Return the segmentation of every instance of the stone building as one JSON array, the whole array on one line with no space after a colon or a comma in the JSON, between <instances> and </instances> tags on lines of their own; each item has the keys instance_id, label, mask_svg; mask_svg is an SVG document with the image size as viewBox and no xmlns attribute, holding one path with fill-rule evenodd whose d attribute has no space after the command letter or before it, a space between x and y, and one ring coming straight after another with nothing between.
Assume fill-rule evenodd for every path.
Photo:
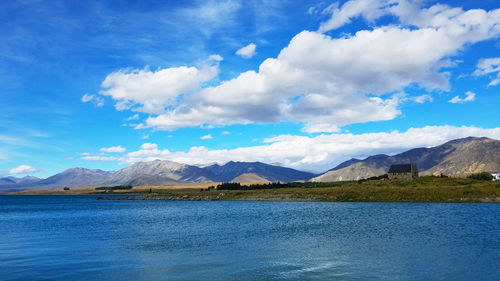
<instances>
[{"instance_id":1,"label":"stone building","mask_svg":"<svg viewBox=\"0 0 500 281\"><path fill-rule=\"evenodd\" d=\"M388 176L390 180L412 180L416 178L418 178L418 170L416 165L414 164L397 164L395 165L391 165L388 172Z\"/></svg>"}]
</instances>

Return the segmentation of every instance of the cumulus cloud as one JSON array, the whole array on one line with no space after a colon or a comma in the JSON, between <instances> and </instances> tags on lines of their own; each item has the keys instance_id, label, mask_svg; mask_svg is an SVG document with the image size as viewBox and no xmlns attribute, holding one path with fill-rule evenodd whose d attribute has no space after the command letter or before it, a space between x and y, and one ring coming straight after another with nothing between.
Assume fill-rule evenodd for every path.
<instances>
[{"instance_id":1,"label":"cumulus cloud","mask_svg":"<svg viewBox=\"0 0 500 281\"><path fill-rule=\"evenodd\" d=\"M144 143L140 148L140 150L128 153L126 156L121 159L121 163L132 163L144 161L151 161L157 159L166 159L172 153L167 149L162 150L158 149L158 145L153 143Z\"/></svg>"},{"instance_id":2,"label":"cumulus cloud","mask_svg":"<svg viewBox=\"0 0 500 281\"><path fill-rule=\"evenodd\" d=\"M482 59L478 62L477 67L477 68L473 74L476 76L480 76L495 73L497 74L496 78L492 80L489 84L489 86L495 86L499 84L500 84L500 58L490 58L486 59Z\"/></svg>"},{"instance_id":3,"label":"cumulus cloud","mask_svg":"<svg viewBox=\"0 0 500 281\"><path fill-rule=\"evenodd\" d=\"M205 140L214 138L209 134L208 134L206 135L205 135L201 137L200 138L200 139Z\"/></svg>"},{"instance_id":4,"label":"cumulus cloud","mask_svg":"<svg viewBox=\"0 0 500 281\"><path fill-rule=\"evenodd\" d=\"M9 174L19 174L34 173L39 171L39 170L31 166L27 165L21 165L17 167L10 170L9 169Z\"/></svg>"},{"instance_id":5,"label":"cumulus cloud","mask_svg":"<svg viewBox=\"0 0 500 281\"><path fill-rule=\"evenodd\" d=\"M159 113L163 112L165 108L176 104L178 96L182 94L187 94L199 89L201 83L211 80L218 74L218 64L223 58L217 55L212 55L201 67L189 66L183 66L159 69L154 72L148 68L140 69L123 69L109 74L102 83L103 90L99 91L101 95L106 95L110 96L117 101L115 107L119 110L123 110L130 109L138 104L142 106L133 110L149 113Z\"/></svg>"},{"instance_id":6,"label":"cumulus cloud","mask_svg":"<svg viewBox=\"0 0 500 281\"><path fill-rule=\"evenodd\" d=\"M82 102L85 103L91 102L93 104L98 107L102 107L104 105L104 101L102 98L95 95L89 94L84 94L81 99Z\"/></svg>"},{"instance_id":7,"label":"cumulus cloud","mask_svg":"<svg viewBox=\"0 0 500 281\"><path fill-rule=\"evenodd\" d=\"M458 96L453 97L452 99L447 102L451 103L455 103L454 104L458 103L462 103L474 101L475 99L475 93L468 91L466 92L466 96L465 98L461 98Z\"/></svg>"},{"instance_id":8,"label":"cumulus cloud","mask_svg":"<svg viewBox=\"0 0 500 281\"><path fill-rule=\"evenodd\" d=\"M112 146L114 147L110 147L106 148L106 147L100 149L100 151L104 152L115 153L122 153L126 151L126 149L124 147L120 146Z\"/></svg>"},{"instance_id":9,"label":"cumulus cloud","mask_svg":"<svg viewBox=\"0 0 500 281\"><path fill-rule=\"evenodd\" d=\"M256 53L256 46L254 43L250 43L250 44L237 50L236 53L238 55L244 58L249 58L253 57Z\"/></svg>"},{"instance_id":10,"label":"cumulus cloud","mask_svg":"<svg viewBox=\"0 0 500 281\"><path fill-rule=\"evenodd\" d=\"M221 135L227 135L232 134L228 131L225 131L221 132Z\"/></svg>"},{"instance_id":11,"label":"cumulus cloud","mask_svg":"<svg viewBox=\"0 0 500 281\"><path fill-rule=\"evenodd\" d=\"M353 0L345 3L342 7L332 6L326 11L332 14L331 19L320 26L319 32L303 31L296 35L277 57L264 60L257 71L243 72L233 79L216 85L200 89L200 83L215 76L216 69L209 70L204 79L193 78L195 83L185 83L186 87L167 87L192 76L182 74L178 80L172 73L185 72L202 72L202 69L183 67L168 69L170 73L163 75L148 71L118 72L107 77L102 86L110 88L102 92L118 100L117 108L124 109L140 104L142 108L133 109L153 114L135 128L150 128L172 130L184 127L203 127L209 125L222 125L260 123L274 123L288 121L304 123L304 130L310 132L331 131L348 124L395 119L401 112L398 107L403 99L397 94L410 85L417 85L428 91L437 90L449 91L449 74L443 68L453 66L449 58L459 52L465 46L500 35L500 9L489 11L478 9L466 11L444 5L434 5L428 8L422 8L419 1L391 0ZM361 16L369 22L386 15L392 15L400 24L377 27L336 38L321 33L349 23L352 18ZM429 101L430 97L421 96L414 98L416 102Z\"/></svg>"},{"instance_id":12,"label":"cumulus cloud","mask_svg":"<svg viewBox=\"0 0 500 281\"><path fill-rule=\"evenodd\" d=\"M493 10L488 12L481 9L474 9L466 11L460 8L452 8L447 5L439 4L434 5L427 8L422 7L425 1L411 0L351 0L346 2L340 9L337 4L333 4L323 12L331 15L331 18L320 25L319 32L326 32L350 23L353 18L362 17L367 21L371 22L383 16L389 15L396 16L402 24L422 28L442 29L449 33L451 33L462 41L477 41L486 39L500 32L500 26L498 25L500 13L500 9Z\"/></svg>"},{"instance_id":13,"label":"cumulus cloud","mask_svg":"<svg viewBox=\"0 0 500 281\"><path fill-rule=\"evenodd\" d=\"M353 157L362 158L381 153L390 154L400 153L409 149L419 147L429 147L439 145L450 140L471 136L484 136L500 140L500 128L486 129L475 127L435 126L427 126L420 128L411 128L404 132L395 131L389 132L356 134L346 133L323 134L313 137L305 136L283 135L265 139L263 144L254 146L229 149L209 149L203 146L192 147L187 151L172 152L167 149L159 149L157 144L151 143L144 143L139 150L128 153L118 159L122 163L133 163L143 161L151 161L157 159L167 160L189 164L235 161L259 161L267 163L281 163L285 166L318 172L323 172ZM102 161L107 158L93 156L81 158L85 160Z\"/></svg>"}]
</instances>

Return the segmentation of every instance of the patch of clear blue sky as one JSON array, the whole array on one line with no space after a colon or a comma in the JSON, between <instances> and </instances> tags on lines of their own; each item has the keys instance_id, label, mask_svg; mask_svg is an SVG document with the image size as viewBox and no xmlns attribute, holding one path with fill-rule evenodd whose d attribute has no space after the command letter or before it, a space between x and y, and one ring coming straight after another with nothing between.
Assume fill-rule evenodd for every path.
<instances>
[{"instance_id":1,"label":"patch of clear blue sky","mask_svg":"<svg viewBox=\"0 0 500 281\"><path fill-rule=\"evenodd\" d=\"M0 6L0 92L0 135L5 139L0 144L0 170L8 170L22 164L28 164L42 170L36 175L44 177L71 167L80 166L113 170L122 167L115 162L91 162L79 160L80 153L89 152L97 155L99 148L121 145L132 151L136 150L145 142L158 143L160 150L185 151L194 146L204 146L211 149L227 149L261 144L263 139L282 134L309 135L301 131L303 124L294 123L237 125L209 129L187 128L171 131L134 130L125 119L135 113L127 111L115 111L112 100L105 98L105 106L98 108L80 101L83 94L97 94L101 88L100 84L109 73L125 68L143 68L148 65L151 69L185 65L195 65L212 54L218 54L225 58L220 64L219 81L228 80L247 70L256 70L265 58L276 57L295 35L303 30L316 30L325 16L307 14L308 9L317 2L311 1L277 1L269 7L260 7L256 1L239 1L240 9L223 23L214 21L206 24L196 17L195 7L202 5L205 1L27 1L1 1ZM419 104L409 101L400 106L402 114L393 120L349 125L342 128L352 133L378 132L395 130L404 131L411 127L434 125L478 126L488 128L498 126L498 87L487 87L491 77L471 77L477 62L480 58L500 56L499 40L489 40L465 48L454 58L461 61L457 67L451 69L451 91L433 94L434 102ZM439 1L455 7L492 9L498 7L497 0L477 1ZM328 34L335 37L371 26L358 19L348 25ZM257 55L246 60L234 54L236 50L252 42L257 45ZM457 95L464 97L466 90L477 93L475 103L451 104L447 101ZM425 90L410 86L406 92L411 96L426 94ZM211 134L213 139L201 140L200 136ZM388 23L391 18L383 18L380 23ZM318 8L324 8L331 3L325 2ZM140 114L142 121L148 115ZM223 136L223 130L231 133Z\"/></svg>"}]
</instances>

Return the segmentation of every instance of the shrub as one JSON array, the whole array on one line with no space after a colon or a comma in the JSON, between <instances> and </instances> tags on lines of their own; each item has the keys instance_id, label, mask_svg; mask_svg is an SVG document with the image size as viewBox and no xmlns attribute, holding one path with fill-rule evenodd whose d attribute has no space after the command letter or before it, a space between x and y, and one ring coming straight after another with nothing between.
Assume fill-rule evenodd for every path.
<instances>
[{"instance_id":1,"label":"shrub","mask_svg":"<svg viewBox=\"0 0 500 281\"><path fill-rule=\"evenodd\" d=\"M469 175L468 178L478 180L492 180L493 178L493 177L490 173L486 172L480 172L482 173L477 173Z\"/></svg>"},{"instance_id":2,"label":"shrub","mask_svg":"<svg viewBox=\"0 0 500 281\"><path fill-rule=\"evenodd\" d=\"M118 190L125 190L132 189L132 186L128 185L120 185L118 186L110 186L96 187L95 190L105 190L109 191Z\"/></svg>"}]
</instances>

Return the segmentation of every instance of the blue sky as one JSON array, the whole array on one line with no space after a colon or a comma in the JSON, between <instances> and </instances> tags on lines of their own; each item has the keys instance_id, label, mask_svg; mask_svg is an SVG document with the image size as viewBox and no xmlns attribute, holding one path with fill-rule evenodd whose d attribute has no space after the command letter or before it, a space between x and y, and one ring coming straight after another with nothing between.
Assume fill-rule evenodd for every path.
<instances>
[{"instance_id":1,"label":"blue sky","mask_svg":"<svg viewBox=\"0 0 500 281\"><path fill-rule=\"evenodd\" d=\"M448 140L473 135L500 139L499 113L500 65L500 4L496 1L414 1L398 0L302 1L53 1L24 0L0 2L0 154L0 175L24 176L28 174L45 177L72 167L80 167L116 170L135 162L162 159L191 164L234 161L263 161L316 172L324 171L352 157L365 157L377 153L394 154L414 147L438 145Z\"/></svg>"}]
</instances>

